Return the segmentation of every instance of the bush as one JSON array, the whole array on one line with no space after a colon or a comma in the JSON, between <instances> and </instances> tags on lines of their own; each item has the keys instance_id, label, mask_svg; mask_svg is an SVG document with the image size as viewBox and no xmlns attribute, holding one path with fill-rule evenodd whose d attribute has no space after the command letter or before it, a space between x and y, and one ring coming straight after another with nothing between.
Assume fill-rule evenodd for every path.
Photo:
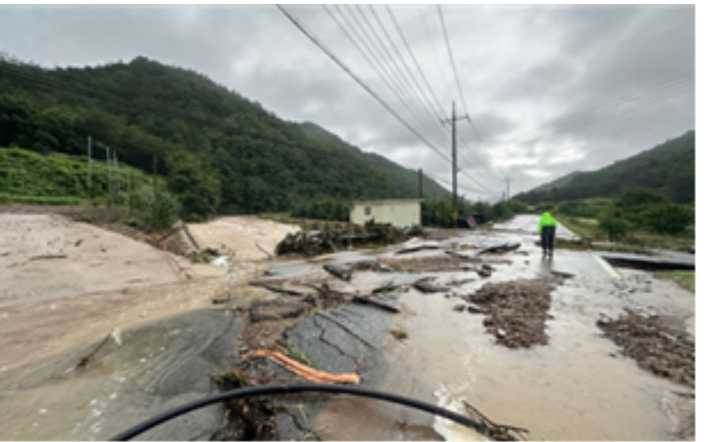
<instances>
[{"instance_id":1,"label":"bush","mask_svg":"<svg viewBox=\"0 0 710 442\"><path fill-rule=\"evenodd\" d=\"M599 228L605 233L610 241L614 242L622 239L626 237L630 231L632 227L631 223L624 218L623 213L618 207L612 206L608 206L607 208L601 211L597 219L599 224Z\"/></svg>"},{"instance_id":2,"label":"bush","mask_svg":"<svg viewBox=\"0 0 710 442\"><path fill-rule=\"evenodd\" d=\"M688 207L676 204L663 204L655 207L647 212L646 220L648 225L653 232L664 234L681 234L685 232L688 226L692 224L694 220L694 211Z\"/></svg>"},{"instance_id":3,"label":"bush","mask_svg":"<svg viewBox=\"0 0 710 442\"><path fill-rule=\"evenodd\" d=\"M131 207L135 212L133 223L138 227L158 231L164 231L170 229L178 218L181 210L181 205L179 200L172 194L166 190L160 188L154 193L152 187L144 186L131 194Z\"/></svg>"}]
</instances>

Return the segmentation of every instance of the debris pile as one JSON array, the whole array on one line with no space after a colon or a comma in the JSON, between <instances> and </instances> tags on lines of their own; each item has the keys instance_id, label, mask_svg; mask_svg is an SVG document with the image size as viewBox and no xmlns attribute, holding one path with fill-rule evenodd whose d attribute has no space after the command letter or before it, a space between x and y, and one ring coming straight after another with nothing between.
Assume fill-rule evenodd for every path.
<instances>
[{"instance_id":1,"label":"debris pile","mask_svg":"<svg viewBox=\"0 0 710 442\"><path fill-rule=\"evenodd\" d=\"M466 272L471 271L475 272L482 277L490 277L495 268L490 264L502 264L509 265L512 261L500 259L484 259L479 257L475 257L458 255L447 255L445 256L429 256L417 258L397 259L381 259L380 262L399 272L417 273L440 272Z\"/></svg>"},{"instance_id":2,"label":"debris pile","mask_svg":"<svg viewBox=\"0 0 710 442\"><path fill-rule=\"evenodd\" d=\"M597 321L597 326L603 330L605 336L622 348L623 354L637 361L639 366L657 375L691 387L695 387L695 344L687 333L672 327L658 315L644 315L627 309L627 313L615 320L605 317Z\"/></svg>"},{"instance_id":3,"label":"debris pile","mask_svg":"<svg viewBox=\"0 0 710 442\"><path fill-rule=\"evenodd\" d=\"M290 233L276 246L276 254L280 255L292 253L310 256L326 253L335 253L341 248L345 248L360 245L376 244L389 245L401 242L414 235L420 233L420 230L411 228L403 229L395 227L390 224L384 224L369 222L362 226L349 223L323 222L305 226L301 231Z\"/></svg>"},{"instance_id":4,"label":"debris pile","mask_svg":"<svg viewBox=\"0 0 710 442\"><path fill-rule=\"evenodd\" d=\"M545 326L551 301L550 293L553 289L553 285L559 278L548 278L529 280L518 280L494 284L488 283L475 293L460 297L469 303L467 310L472 313L485 313L486 317L483 322L488 332L496 337L496 342L509 348L528 348L534 345L547 345L548 337L545 332ZM463 311L464 307L458 310Z\"/></svg>"},{"instance_id":5,"label":"debris pile","mask_svg":"<svg viewBox=\"0 0 710 442\"><path fill-rule=\"evenodd\" d=\"M226 400L225 405L227 412L227 425L213 435L210 440L219 441L248 440L273 440L276 433L276 428L274 420L275 408L271 399L262 397L251 397ZM233 370L211 378L221 390L225 391L261 384L251 374L238 370Z\"/></svg>"}]
</instances>

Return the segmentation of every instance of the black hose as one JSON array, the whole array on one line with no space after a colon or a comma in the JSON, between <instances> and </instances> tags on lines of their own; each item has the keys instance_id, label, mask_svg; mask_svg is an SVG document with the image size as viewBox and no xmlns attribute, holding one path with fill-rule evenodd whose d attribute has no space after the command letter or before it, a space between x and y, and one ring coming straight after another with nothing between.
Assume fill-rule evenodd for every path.
<instances>
[{"instance_id":1,"label":"black hose","mask_svg":"<svg viewBox=\"0 0 710 442\"><path fill-rule=\"evenodd\" d=\"M338 385L296 384L289 385L283 384L279 385L268 385L235 389L191 402L163 413L147 420L113 437L110 441L123 441L128 440L154 427L183 414L214 403L236 398L305 392L314 392L338 394L346 394L371 398L396 403L444 417L467 427L472 428L480 433L484 432L481 424L471 419L443 408L410 398L389 393L352 386Z\"/></svg>"}]
</instances>

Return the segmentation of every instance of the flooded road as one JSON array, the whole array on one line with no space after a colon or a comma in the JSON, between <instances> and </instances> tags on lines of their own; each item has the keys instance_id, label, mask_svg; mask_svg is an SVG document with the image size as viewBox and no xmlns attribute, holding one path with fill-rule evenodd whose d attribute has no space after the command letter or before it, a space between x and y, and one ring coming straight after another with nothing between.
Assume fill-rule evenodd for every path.
<instances>
[{"instance_id":1,"label":"flooded road","mask_svg":"<svg viewBox=\"0 0 710 442\"><path fill-rule=\"evenodd\" d=\"M513 262L509 265L499 265L491 278L464 284L449 299L441 294L425 295L413 290L403 294L399 303L404 312L393 318L392 327L407 333L407 338L400 341L390 338L385 355L391 367L379 388L439 405L464 414L464 399L497 423L519 426L530 429L530 440L672 440L687 424L687 413L694 413L694 402L677 394L692 390L656 376L639 368L634 360L621 355L615 344L602 337L596 323L600 315L617 316L628 306L675 317L694 336L694 296L671 283L655 279L647 272L620 270L610 274L592 255L581 252L560 251L553 263L540 259L531 239L518 237L523 242L519 254L505 257ZM513 350L495 344L493 337L485 332L481 315L454 312L458 294L474 292L486 282L535 277L553 270L575 274L552 292L551 319L546 322L550 345ZM448 440L484 440L482 436L449 421L391 405L352 399L338 399L329 404L319 418L319 428L325 426L328 439L363 440L429 440L439 437ZM431 273L442 281L470 279L470 272ZM467 238L457 238L458 243L482 243L473 235ZM500 234L497 240L511 240L510 235ZM483 243L490 244L491 237L486 237ZM381 280L393 277L378 275Z\"/></svg>"},{"instance_id":2,"label":"flooded road","mask_svg":"<svg viewBox=\"0 0 710 442\"><path fill-rule=\"evenodd\" d=\"M596 253L557 250L554 261L543 259L534 242L538 237L526 230L507 230L477 231L439 241L414 241L378 250L342 252L309 260L277 260L268 272L244 270L243 284L224 286L239 308L248 307L250 299L280 296L246 284L250 277L281 284L327 286L343 293L367 294L385 285L405 287L379 296L382 300L401 309L399 315L368 305L344 302L332 309L316 310L282 335L286 343L317 361L321 369L334 373L358 371L363 386L407 396L463 413L465 400L495 422L529 429L531 440L675 440L694 424L694 390L644 371L595 325L602 315L616 318L628 308L665 317L695 337L695 297L670 281L655 279L650 272L612 268ZM96 360L81 371L73 367L97 342L72 349L25 369L0 372L0 407L3 411L0 439L29 440L104 440L159 412L217 391L209 376L232 369L240 353L242 325L229 308L198 310L129 329L96 355ZM486 440L482 435L428 414L393 404L357 398L335 396L321 399L306 412L292 411L283 439L297 439L315 433L323 440ZM496 339L484 325L484 315L454 310L486 284L533 279L550 274L564 275L550 293L550 306L544 328L549 344L513 349L496 344ZM142 435L141 439L206 440L224 425L224 410L219 404L182 417ZM324 271L323 264L344 264L364 261L382 264L378 271L357 270L347 282ZM426 294L410 286L425 277L446 291ZM481 253L486 247L514 243L520 246L500 254ZM420 244L439 247L403 254L397 251ZM487 275L479 272L484 264L491 270ZM293 410L302 410L296 399Z\"/></svg>"}]
</instances>

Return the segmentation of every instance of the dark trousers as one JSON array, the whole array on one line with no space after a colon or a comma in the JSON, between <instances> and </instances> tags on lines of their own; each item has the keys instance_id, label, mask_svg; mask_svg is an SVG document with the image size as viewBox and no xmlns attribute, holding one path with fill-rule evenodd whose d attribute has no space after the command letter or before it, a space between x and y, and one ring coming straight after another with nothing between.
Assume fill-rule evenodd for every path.
<instances>
[{"instance_id":1,"label":"dark trousers","mask_svg":"<svg viewBox=\"0 0 710 442\"><path fill-rule=\"evenodd\" d=\"M552 252L554 248L555 227L551 226L543 226L541 234L541 242L543 251L548 251Z\"/></svg>"}]
</instances>

